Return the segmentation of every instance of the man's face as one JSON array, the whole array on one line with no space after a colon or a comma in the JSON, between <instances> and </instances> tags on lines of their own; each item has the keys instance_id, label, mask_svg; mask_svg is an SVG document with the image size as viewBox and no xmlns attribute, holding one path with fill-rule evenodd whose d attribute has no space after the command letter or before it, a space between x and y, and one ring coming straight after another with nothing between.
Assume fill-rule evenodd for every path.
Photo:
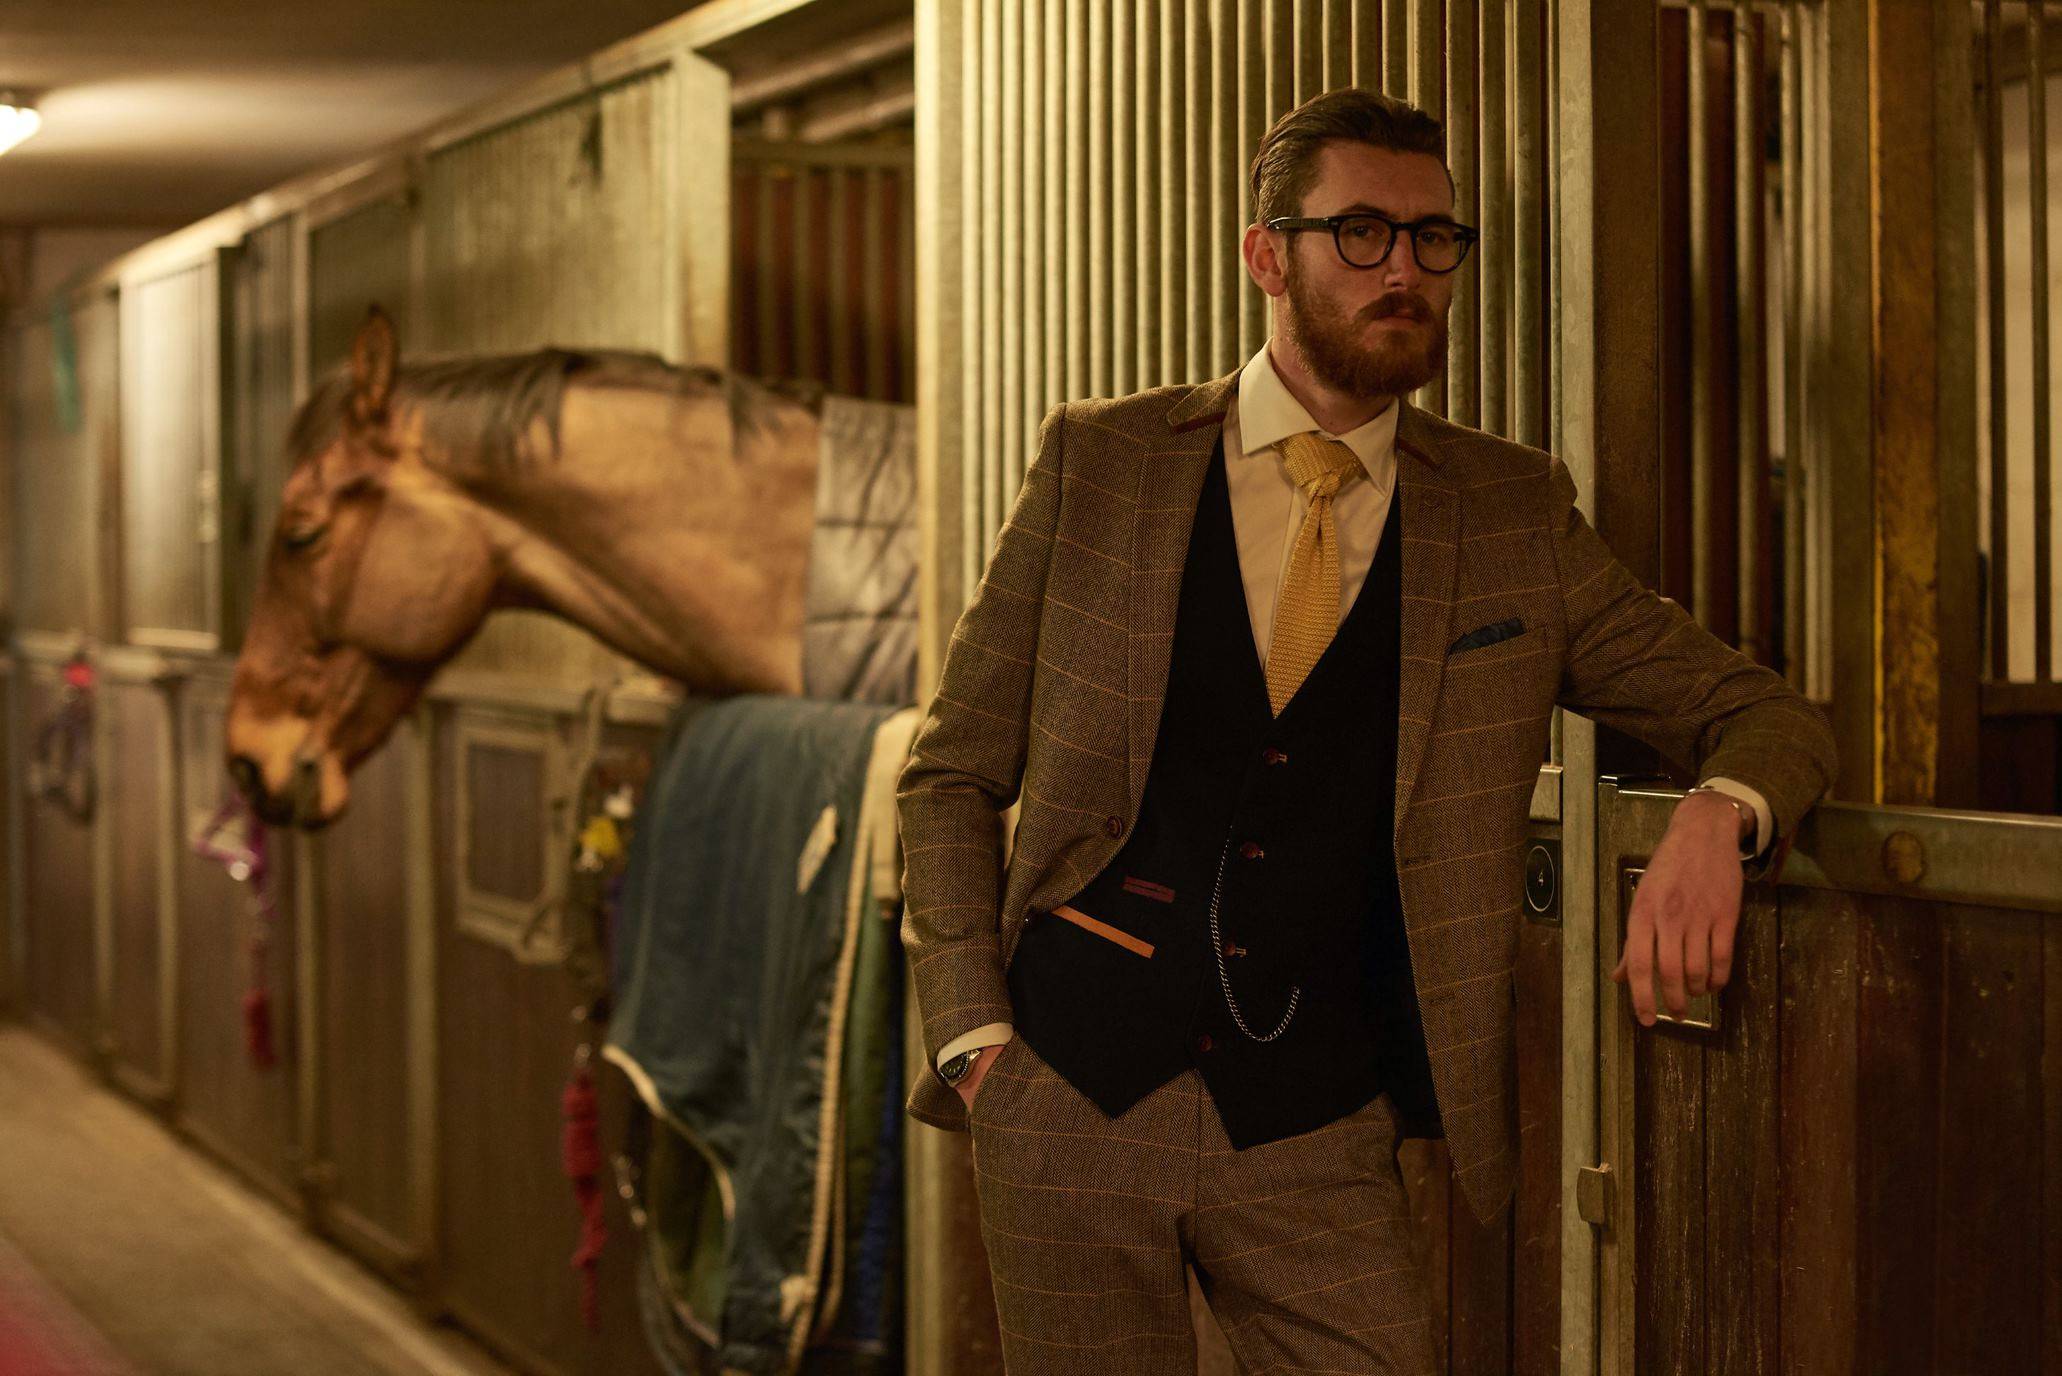
<instances>
[{"instance_id":1,"label":"man's face","mask_svg":"<svg viewBox=\"0 0 2062 1376\"><path fill-rule=\"evenodd\" d=\"M1286 241L1282 266L1287 302L1283 331L1314 376L1331 387L1357 396L1404 395L1432 380L1444 368L1448 334L1447 317L1458 272L1432 273L1419 268L1413 241L1401 233L1378 268L1355 268L1342 260L1328 232L1304 231L1279 236ZM1356 142L1331 142L1321 148L1318 177L1298 213L1313 217L1372 210L1406 222L1429 216L1453 216L1452 195L1442 162L1432 154L1395 152Z\"/></svg>"}]
</instances>

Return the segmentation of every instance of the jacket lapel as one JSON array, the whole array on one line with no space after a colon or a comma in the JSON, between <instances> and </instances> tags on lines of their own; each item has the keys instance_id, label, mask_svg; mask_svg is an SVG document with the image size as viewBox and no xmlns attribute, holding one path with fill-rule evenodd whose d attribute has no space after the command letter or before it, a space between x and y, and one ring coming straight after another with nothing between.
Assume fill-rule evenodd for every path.
<instances>
[{"instance_id":1,"label":"jacket lapel","mask_svg":"<svg viewBox=\"0 0 2062 1376\"><path fill-rule=\"evenodd\" d=\"M1129 816L1136 817L1143 794L1164 699L1186 553L1203 482L1238 382L1237 370L1189 390L1168 414L1165 442L1143 455L1135 499L1127 671ZM1394 808L1398 836L1419 771L1443 677L1457 569L1459 497L1450 477L1440 471L1445 455L1425 412L1402 398L1397 431L1397 497L1402 501L1401 601L1399 709Z\"/></svg>"}]
</instances>

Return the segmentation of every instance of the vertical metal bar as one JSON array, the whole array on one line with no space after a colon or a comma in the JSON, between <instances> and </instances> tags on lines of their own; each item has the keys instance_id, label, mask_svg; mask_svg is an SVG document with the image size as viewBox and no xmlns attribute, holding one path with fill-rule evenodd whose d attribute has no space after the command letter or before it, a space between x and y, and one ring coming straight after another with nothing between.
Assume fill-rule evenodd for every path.
<instances>
[{"instance_id":1,"label":"vertical metal bar","mask_svg":"<svg viewBox=\"0 0 2062 1376\"><path fill-rule=\"evenodd\" d=\"M1259 142L1271 117L1266 103L1267 85L1265 74L1268 46L1265 22L1268 15L1268 0L1238 0L1239 26L1235 73L1238 107L1238 165L1243 176L1251 166ZM1252 285L1242 270L1235 279L1235 300L1238 306L1237 358L1249 358L1258 349L1268 330L1263 295ZM1242 228L1259 210L1249 205L1237 223Z\"/></svg>"},{"instance_id":2,"label":"vertical metal bar","mask_svg":"<svg viewBox=\"0 0 2062 1376\"><path fill-rule=\"evenodd\" d=\"M1986 306L1988 321L1990 479L1989 548L1990 677L1995 683L2008 680L2010 672L2009 543L2006 339L2004 270L2003 145L2002 99L1999 84L2003 62L2001 0L1984 0L1984 114L1983 163L1985 190Z\"/></svg>"},{"instance_id":3,"label":"vertical metal bar","mask_svg":"<svg viewBox=\"0 0 2062 1376\"><path fill-rule=\"evenodd\" d=\"M1690 613L1701 624L1710 625L1714 607L1710 530L1713 517L1716 456L1712 445L1714 357L1711 342L1714 319L1711 299L1717 287L1713 279L1709 229L1708 88L1704 55L1708 16L1703 0L1691 0L1687 10L1687 89L1686 112L1688 180L1689 297L1690 305L1688 364L1690 377L1691 561Z\"/></svg>"},{"instance_id":4,"label":"vertical metal bar","mask_svg":"<svg viewBox=\"0 0 2062 1376\"><path fill-rule=\"evenodd\" d=\"M1234 247L1218 237L1217 207L1225 182L1238 183L1239 171L1215 162L1211 153L1215 118L1213 73L1217 46L1211 42L1209 0L1184 0L1185 128L1185 197L1178 202L1186 243L1185 285L1180 305L1187 329L1183 375L1192 380L1209 378L1223 369L1213 350L1213 316L1219 309L1215 284L1216 266Z\"/></svg>"},{"instance_id":5,"label":"vertical metal bar","mask_svg":"<svg viewBox=\"0 0 2062 1376\"><path fill-rule=\"evenodd\" d=\"M1762 247L1765 204L1761 157L1763 63L1759 15L1750 7L1740 6L1733 11L1735 239L1735 298L1737 306L1737 571L1736 645L1757 663L1772 663L1774 647L1767 643L1762 614L1769 575L1763 561L1768 485L1768 433L1766 387L1766 281Z\"/></svg>"},{"instance_id":6,"label":"vertical metal bar","mask_svg":"<svg viewBox=\"0 0 2062 1376\"><path fill-rule=\"evenodd\" d=\"M1514 98L1509 122L1513 135L1513 187L1512 240L1515 254L1514 297L1513 393L1505 410L1507 432L1521 443L1537 447L1547 445L1543 356L1547 346L1547 296L1546 227L1543 220L1548 149L1543 132L1542 0L1515 0L1512 40Z\"/></svg>"},{"instance_id":7,"label":"vertical metal bar","mask_svg":"<svg viewBox=\"0 0 2062 1376\"><path fill-rule=\"evenodd\" d=\"M848 395L856 392L851 342L852 320L851 297L855 276L852 263L852 218L850 190L860 170L839 165L826 168L829 184L828 213L829 229L824 246L829 256L826 277L828 355L825 378L831 391Z\"/></svg>"},{"instance_id":8,"label":"vertical metal bar","mask_svg":"<svg viewBox=\"0 0 2062 1376\"><path fill-rule=\"evenodd\" d=\"M1158 198L1160 183L1158 122L1160 114L1158 0L1128 0L1133 38L1132 64L1135 103L1126 136L1132 141L1133 159L1126 199L1133 205L1132 232L1124 253L1133 266L1133 336L1122 343L1132 370L1128 391L1157 385L1160 347L1160 253L1163 248Z\"/></svg>"},{"instance_id":9,"label":"vertical metal bar","mask_svg":"<svg viewBox=\"0 0 2062 1376\"><path fill-rule=\"evenodd\" d=\"M1276 16L1277 26L1286 25L1292 38L1292 78L1288 104L1276 110L1276 114L1320 92L1324 88L1326 24L1323 12L1324 0L1290 0L1291 14Z\"/></svg>"},{"instance_id":10,"label":"vertical metal bar","mask_svg":"<svg viewBox=\"0 0 2062 1376\"><path fill-rule=\"evenodd\" d=\"M1090 260L1088 187L1095 172L1088 91L1091 84L1089 18L1092 0L1066 0L1066 198L1065 271L1067 298L1064 396L1070 400L1088 395L1093 374L1090 311L1091 277L1095 271Z\"/></svg>"},{"instance_id":11,"label":"vertical metal bar","mask_svg":"<svg viewBox=\"0 0 2062 1376\"><path fill-rule=\"evenodd\" d=\"M1040 418L1050 406L1067 397L1067 379L1070 367L1067 295L1071 269L1066 268L1065 248L1073 217L1066 193L1071 168L1078 162L1078 154L1067 133L1068 75L1072 67L1073 51L1066 45L1066 0L1045 0L1044 22L1045 62L1045 107L1043 111L1045 259L1040 268L1043 277L1046 354L1042 389L1037 394L1033 414Z\"/></svg>"},{"instance_id":12,"label":"vertical metal bar","mask_svg":"<svg viewBox=\"0 0 2062 1376\"><path fill-rule=\"evenodd\" d=\"M1370 89L1381 89L1383 82L1382 65L1381 0L1356 0L1348 6L1351 26L1351 47L1349 79L1354 85Z\"/></svg>"},{"instance_id":13,"label":"vertical metal bar","mask_svg":"<svg viewBox=\"0 0 2062 1376\"><path fill-rule=\"evenodd\" d=\"M984 484L980 476L981 361L985 314L991 301L983 295L980 251L983 204L981 196L983 155L979 95L984 89L979 21L969 5L961 27L959 104L947 117L955 124L961 158L958 188L960 215L960 275L961 347L955 364L962 384L962 403L953 457L957 464L964 524L961 546L963 564L962 599L970 597L979 583L989 546L990 527L985 520ZM951 608L954 620L961 607Z\"/></svg>"},{"instance_id":14,"label":"vertical metal bar","mask_svg":"<svg viewBox=\"0 0 2062 1376\"><path fill-rule=\"evenodd\" d=\"M1486 227L1485 242L1480 245L1479 427L1498 435L1508 434L1511 268L1514 256L1510 189L1512 176L1508 150L1505 11L1502 3L1484 5L1477 57L1481 202L1481 223ZM1449 98L1455 124L1461 123L1463 91L1450 88ZM1456 62L1455 71L1467 71Z\"/></svg>"},{"instance_id":15,"label":"vertical metal bar","mask_svg":"<svg viewBox=\"0 0 2062 1376\"><path fill-rule=\"evenodd\" d=\"M1411 101L1435 117L1451 122L1446 110L1446 84L1444 78L1442 0L1412 0L1410 16ZM1447 411L1447 377L1443 371L1433 381L1418 389L1418 404L1441 415Z\"/></svg>"},{"instance_id":16,"label":"vertical metal bar","mask_svg":"<svg viewBox=\"0 0 2062 1376\"><path fill-rule=\"evenodd\" d=\"M989 251L999 258L1001 312L990 332L998 336L999 395L994 399L1001 418L997 447L988 460L996 466L1003 503L997 514L997 529L1022 481L1026 442L1022 398L1025 333L1023 277L1024 204L1022 194L1023 160L1023 57L1021 40L1022 7L1011 4L994 16L1001 80L989 91L999 138L997 218L992 222L994 239Z\"/></svg>"},{"instance_id":17,"label":"vertical metal bar","mask_svg":"<svg viewBox=\"0 0 2062 1376\"><path fill-rule=\"evenodd\" d=\"M2048 272L2047 121L2045 107L2044 0L2027 5L2027 60L2029 184L2032 309L2032 426L2034 585L2033 625L2035 681L2053 682L2053 619L2050 374L2050 322Z\"/></svg>"},{"instance_id":18,"label":"vertical metal bar","mask_svg":"<svg viewBox=\"0 0 2062 1376\"><path fill-rule=\"evenodd\" d=\"M1026 463L1043 407L1046 324L1045 285L1050 276L1045 239L1045 164L1058 150L1043 137L1046 105L1045 66L1049 54L1044 41L1046 0L1022 0L1021 78L1017 103L1020 113L1018 144L1023 152L1017 222L1021 226L1022 246L1016 262L1022 281L1019 314L1021 321L1021 361L1011 423ZM1020 471L1011 490L1023 482Z\"/></svg>"},{"instance_id":19,"label":"vertical metal bar","mask_svg":"<svg viewBox=\"0 0 2062 1376\"><path fill-rule=\"evenodd\" d=\"M1322 22L1324 38L1321 79L1317 90L1329 90L1351 85L1353 78L1353 0L1323 0Z\"/></svg>"},{"instance_id":20,"label":"vertical metal bar","mask_svg":"<svg viewBox=\"0 0 2062 1376\"><path fill-rule=\"evenodd\" d=\"M1112 85L1110 6L1097 0L1088 0L1088 200L1083 203L1088 219L1089 287L1089 362L1087 390L1094 395L1111 394L1112 311L1111 132L1110 90Z\"/></svg>"},{"instance_id":21,"label":"vertical metal bar","mask_svg":"<svg viewBox=\"0 0 2062 1376\"><path fill-rule=\"evenodd\" d=\"M1380 0L1382 15L1382 89L1388 94L1401 98L1411 98L1411 12L1416 0Z\"/></svg>"},{"instance_id":22,"label":"vertical metal bar","mask_svg":"<svg viewBox=\"0 0 2062 1376\"><path fill-rule=\"evenodd\" d=\"M1481 220L1482 186L1488 176L1478 154L1476 57L1478 5L1450 4L1446 9L1445 50L1450 67L1448 88L1453 92L1452 116L1445 128L1448 165L1456 187L1455 216L1464 223L1482 226L1483 234L1470 261L1456 272L1449 316L1448 417L1467 426L1479 425L1482 412L1482 363L1484 348L1484 265L1488 249L1499 231ZM1408 245L1398 244L1391 252L1408 252Z\"/></svg>"},{"instance_id":23,"label":"vertical metal bar","mask_svg":"<svg viewBox=\"0 0 2062 1376\"><path fill-rule=\"evenodd\" d=\"M1793 689L1805 689L1805 590L1806 580L1804 510L1804 373L1802 321L1804 317L1803 156L1802 21L1794 3L1781 8L1782 76L1782 192L1784 241L1783 278L1784 417L1783 468L1784 546L1782 560L1784 608L1784 670Z\"/></svg>"},{"instance_id":24,"label":"vertical metal bar","mask_svg":"<svg viewBox=\"0 0 2062 1376\"><path fill-rule=\"evenodd\" d=\"M1111 373L1107 385L1112 396L1133 392L1137 344L1136 273L1137 229L1135 213L1135 121L1134 18L1138 0L1104 0L1110 27L1110 145L1109 180L1106 192L1109 215L1109 257L1112 265L1109 352Z\"/></svg>"},{"instance_id":25,"label":"vertical metal bar","mask_svg":"<svg viewBox=\"0 0 2062 1376\"><path fill-rule=\"evenodd\" d=\"M1011 494L1003 485L1002 339L1013 323L1000 311L1002 284L1001 244L1003 228L1001 213L1002 152L1001 147L1001 24L998 6L982 5L979 32L981 81L978 87L981 161L979 183L979 278L985 305L980 333L979 376L980 441L971 458L980 475L981 527L984 543L1002 527Z\"/></svg>"},{"instance_id":26,"label":"vertical metal bar","mask_svg":"<svg viewBox=\"0 0 2062 1376\"><path fill-rule=\"evenodd\" d=\"M1158 115L1158 165L1159 333L1160 351L1152 371L1157 384L1169 384L1188 378L1186 315L1195 297L1188 289L1188 228L1196 217L1187 210L1187 157L1191 124L1185 113L1188 101L1185 5L1181 0L1154 0L1159 6L1160 101Z\"/></svg>"},{"instance_id":27,"label":"vertical metal bar","mask_svg":"<svg viewBox=\"0 0 2062 1376\"><path fill-rule=\"evenodd\" d=\"M1246 281L1239 255L1240 233L1249 196L1249 165L1243 160L1241 38L1244 7L1254 0L1210 0L1212 17L1211 32L1210 159L1215 169L1231 168L1232 176L1214 175L1208 179L1212 236L1210 258L1211 370L1228 371L1240 355L1239 342Z\"/></svg>"}]
</instances>

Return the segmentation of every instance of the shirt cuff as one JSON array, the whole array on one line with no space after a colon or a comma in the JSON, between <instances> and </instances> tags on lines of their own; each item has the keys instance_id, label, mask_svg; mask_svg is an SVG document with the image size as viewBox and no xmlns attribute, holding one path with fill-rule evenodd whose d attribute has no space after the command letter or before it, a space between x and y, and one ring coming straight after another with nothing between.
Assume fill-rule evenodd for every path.
<instances>
[{"instance_id":1,"label":"shirt cuff","mask_svg":"<svg viewBox=\"0 0 2062 1376\"><path fill-rule=\"evenodd\" d=\"M1744 860L1754 858L1764 850L1772 838L1772 816L1766 800L1757 789L1729 777L1715 775L1700 782L1704 785L1738 798L1750 806L1755 816L1755 825L1748 842L1743 843L1741 855Z\"/></svg>"},{"instance_id":2,"label":"shirt cuff","mask_svg":"<svg viewBox=\"0 0 2062 1376\"><path fill-rule=\"evenodd\" d=\"M997 1021L978 1027L951 1040L942 1047L936 1059L941 1068L944 1062L969 1049L1007 1042L1014 1036L1013 1023Z\"/></svg>"}]
</instances>

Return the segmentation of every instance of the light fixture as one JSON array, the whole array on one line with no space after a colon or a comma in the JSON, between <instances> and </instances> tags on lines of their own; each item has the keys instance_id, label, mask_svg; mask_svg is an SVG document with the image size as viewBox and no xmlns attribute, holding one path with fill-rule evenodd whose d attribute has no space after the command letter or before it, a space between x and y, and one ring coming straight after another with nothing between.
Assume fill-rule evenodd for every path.
<instances>
[{"instance_id":1,"label":"light fixture","mask_svg":"<svg viewBox=\"0 0 2062 1376\"><path fill-rule=\"evenodd\" d=\"M41 117L31 100L21 93L0 89L0 155L5 153L35 134L41 126Z\"/></svg>"}]
</instances>

